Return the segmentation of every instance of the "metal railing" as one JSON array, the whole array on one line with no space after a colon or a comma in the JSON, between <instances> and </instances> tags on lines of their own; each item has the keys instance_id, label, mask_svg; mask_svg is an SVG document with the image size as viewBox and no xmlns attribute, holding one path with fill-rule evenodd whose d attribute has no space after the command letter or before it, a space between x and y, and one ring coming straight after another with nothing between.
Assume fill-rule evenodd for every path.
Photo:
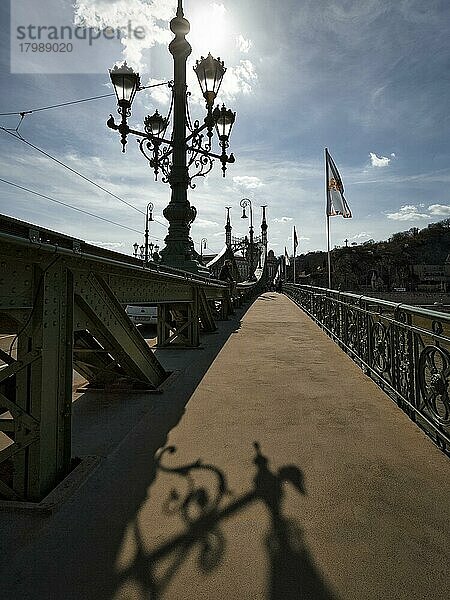
<instances>
[{"instance_id":1,"label":"metal railing","mask_svg":"<svg viewBox=\"0 0 450 600\"><path fill-rule=\"evenodd\" d=\"M282 290L297 304L343 349L352 357L355 361L408 415L411 419L423 428L442 450L450 454L450 408L449 391L450 369L450 314L358 295L310 286L285 284Z\"/></svg>"}]
</instances>

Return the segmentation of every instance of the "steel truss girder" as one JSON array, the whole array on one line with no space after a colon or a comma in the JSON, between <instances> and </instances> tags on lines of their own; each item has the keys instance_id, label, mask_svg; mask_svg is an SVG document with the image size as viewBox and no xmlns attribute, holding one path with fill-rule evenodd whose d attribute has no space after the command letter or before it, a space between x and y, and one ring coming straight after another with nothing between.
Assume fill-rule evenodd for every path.
<instances>
[{"instance_id":1,"label":"steel truss girder","mask_svg":"<svg viewBox=\"0 0 450 600\"><path fill-rule=\"evenodd\" d=\"M72 276L59 257L50 257L46 264L34 264L30 277L30 287L34 292L33 307L26 322L20 326L18 334L17 359L2 370L0 406L9 412L12 418L3 418L0 428L10 439L11 443L0 452L0 462L3 468L1 494L11 499L25 499L38 501L52 489L60 476L69 470L71 458L71 398L72 374L73 288Z\"/></svg>"},{"instance_id":2,"label":"steel truss girder","mask_svg":"<svg viewBox=\"0 0 450 600\"><path fill-rule=\"evenodd\" d=\"M158 342L158 347L185 347L194 348L199 346L199 312L198 289L194 287L194 298L192 302L178 303L166 303L159 305L158 310L157 336Z\"/></svg>"},{"instance_id":3,"label":"steel truss girder","mask_svg":"<svg viewBox=\"0 0 450 600\"><path fill-rule=\"evenodd\" d=\"M125 380L154 389L168 376L144 340L128 317L112 291L100 275L91 273L86 276L84 273L76 273L74 279L75 304L76 308L75 331L87 330L93 343L89 345L87 336L84 337L84 348L74 348L75 368L80 365L80 371L93 385L102 387L123 382ZM83 368L82 364L88 365L86 350L91 350L89 358L92 369Z\"/></svg>"},{"instance_id":4,"label":"steel truss girder","mask_svg":"<svg viewBox=\"0 0 450 600\"><path fill-rule=\"evenodd\" d=\"M0 430L10 439L10 445L0 451L0 497L40 501L71 469L71 416L73 355L77 367L90 382L107 384L125 379L155 387L165 378L165 372L125 314L125 304L153 303L159 305L158 345L199 347L199 323L205 331L213 331L215 314L210 308L211 302L220 303L222 316L231 309L229 289L223 282L212 281L187 273L161 268L143 268L130 259L85 245L89 254L83 254L84 242L60 241L54 232L34 233L28 237L26 224L19 223L17 232L0 232L0 332L17 334L17 360L3 352L0 359L4 366L0 371ZM233 292L233 298L248 296L249 287L238 288Z\"/></svg>"},{"instance_id":5,"label":"steel truss girder","mask_svg":"<svg viewBox=\"0 0 450 600\"><path fill-rule=\"evenodd\" d=\"M204 290L200 288L198 297L199 299L199 315L200 321L202 325L203 331L208 332L213 332L217 330L214 320L213 312L207 298Z\"/></svg>"}]
</instances>

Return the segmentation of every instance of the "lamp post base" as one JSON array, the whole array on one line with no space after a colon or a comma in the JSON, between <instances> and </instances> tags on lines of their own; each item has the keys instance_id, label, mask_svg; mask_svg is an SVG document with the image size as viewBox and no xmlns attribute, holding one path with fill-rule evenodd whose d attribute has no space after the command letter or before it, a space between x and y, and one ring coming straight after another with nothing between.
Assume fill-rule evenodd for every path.
<instances>
[{"instance_id":1,"label":"lamp post base","mask_svg":"<svg viewBox=\"0 0 450 600\"><path fill-rule=\"evenodd\" d=\"M161 263L170 267L190 272L209 277L210 273L198 260L200 257L195 250L193 241L189 235L190 225L195 219L197 212L195 208L189 204L186 193L187 183L187 170L183 168L182 173L184 179L180 177L181 184L175 185L172 181L172 198L176 197L176 201L172 199L168 206L164 209L163 214L169 223L168 234L165 239L166 246L160 251Z\"/></svg>"}]
</instances>

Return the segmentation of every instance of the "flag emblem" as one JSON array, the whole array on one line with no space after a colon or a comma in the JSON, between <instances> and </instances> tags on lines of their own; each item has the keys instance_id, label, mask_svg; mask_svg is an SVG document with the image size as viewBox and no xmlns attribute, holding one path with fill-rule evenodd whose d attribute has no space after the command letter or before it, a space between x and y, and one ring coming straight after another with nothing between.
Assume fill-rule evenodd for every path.
<instances>
[{"instance_id":1,"label":"flag emblem","mask_svg":"<svg viewBox=\"0 0 450 600\"><path fill-rule=\"evenodd\" d=\"M329 181L329 190L334 190L339 192L340 191L338 185L337 181L333 178L332 177Z\"/></svg>"}]
</instances>

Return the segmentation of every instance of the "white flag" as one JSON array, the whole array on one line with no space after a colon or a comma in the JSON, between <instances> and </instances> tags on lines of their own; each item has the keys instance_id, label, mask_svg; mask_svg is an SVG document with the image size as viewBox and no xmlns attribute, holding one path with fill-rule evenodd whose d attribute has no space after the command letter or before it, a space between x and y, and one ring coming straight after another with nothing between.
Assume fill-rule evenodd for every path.
<instances>
[{"instance_id":1,"label":"white flag","mask_svg":"<svg viewBox=\"0 0 450 600\"><path fill-rule=\"evenodd\" d=\"M288 254L286 247L285 248L285 254L284 256L285 260L285 264L286 266L290 266L290 262Z\"/></svg>"},{"instance_id":2,"label":"white flag","mask_svg":"<svg viewBox=\"0 0 450 600\"><path fill-rule=\"evenodd\" d=\"M334 216L341 215L345 218L352 218L352 213L344 197L344 189L342 181L336 166L331 156L326 148L325 152L326 156L327 192L327 216Z\"/></svg>"}]
</instances>

